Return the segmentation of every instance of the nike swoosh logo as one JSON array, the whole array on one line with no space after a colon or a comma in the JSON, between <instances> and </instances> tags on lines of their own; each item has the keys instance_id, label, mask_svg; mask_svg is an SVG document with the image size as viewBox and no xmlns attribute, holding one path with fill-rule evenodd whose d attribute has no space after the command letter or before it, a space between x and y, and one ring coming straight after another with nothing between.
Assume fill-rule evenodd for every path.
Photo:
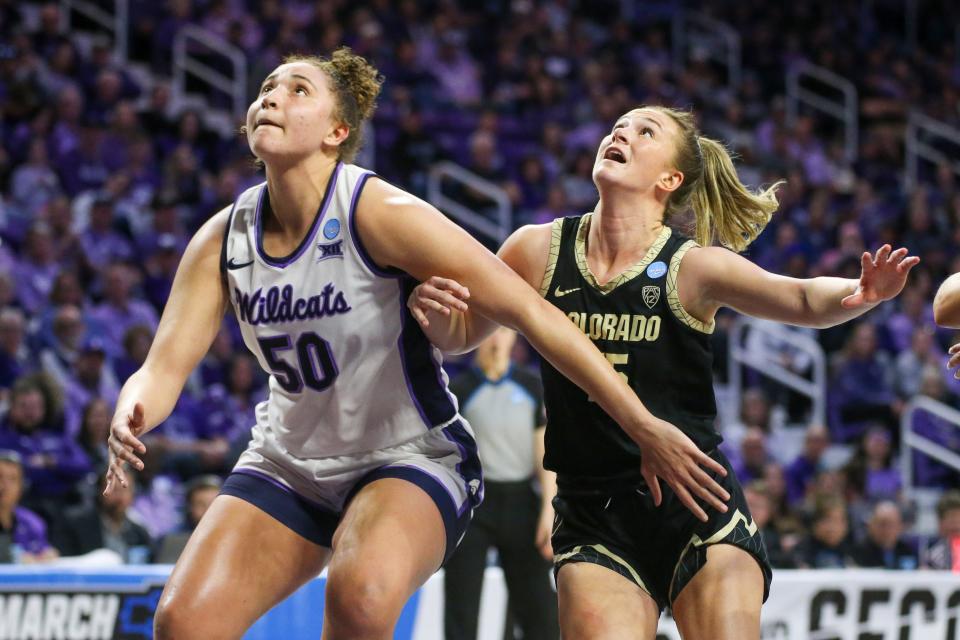
<instances>
[{"instance_id":1,"label":"nike swoosh logo","mask_svg":"<svg viewBox=\"0 0 960 640\"><path fill-rule=\"evenodd\" d=\"M234 262L233 257L227 261L227 269L232 270L240 269L249 266L255 261L251 260L247 262L242 263L238 263Z\"/></svg>"},{"instance_id":2,"label":"nike swoosh logo","mask_svg":"<svg viewBox=\"0 0 960 640\"><path fill-rule=\"evenodd\" d=\"M565 290L563 290L558 286L555 291L555 297L562 297L566 295L574 292L580 290L580 287L573 288Z\"/></svg>"}]
</instances>

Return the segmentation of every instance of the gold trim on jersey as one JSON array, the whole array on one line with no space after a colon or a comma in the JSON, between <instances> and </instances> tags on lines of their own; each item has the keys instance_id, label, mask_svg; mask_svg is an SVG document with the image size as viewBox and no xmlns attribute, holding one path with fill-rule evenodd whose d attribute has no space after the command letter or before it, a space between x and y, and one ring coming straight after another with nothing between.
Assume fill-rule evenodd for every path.
<instances>
[{"instance_id":1,"label":"gold trim on jersey","mask_svg":"<svg viewBox=\"0 0 960 640\"><path fill-rule=\"evenodd\" d=\"M667 277L666 285L668 304L675 316L682 322L693 329L706 334L713 334L715 327L715 323L712 319L709 324L705 323L690 315L683 306L679 297L677 285L679 270L682 258L689 249L699 246L694 240L688 240L672 255Z\"/></svg>"},{"instance_id":2,"label":"gold trim on jersey","mask_svg":"<svg viewBox=\"0 0 960 640\"><path fill-rule=\"evenodd\" d=\"M544 273L540 289L540 296L546 297L555 271L558 257L559 256L564 218L558 218L553 220L551 228L551 241L548 256L548 261Z\"/></svg>"},{"instance_id":3,"label":"gold trim on jersey","mask_svg":"<svg viewBox=\"0 0 960 640\"><path fill-rule=\"evenodd\" d=\"M669 593L673 593L673 585L676 578L676 572L686 554L694 547L709 546L719 543L725 539L736 527L741 522L743 522L748 533L752 536L756 534L758 529L755 521L749 519L738 509L736 509L726 524L707 539L703 541L698 535L694 534L681 552L676 563L671 579Z\"/></svg>"},{"instance_id":4,"label":"gold trim on jersey","mask_svg":"<svg viewBox=\"0 0 960 640\"><path fill-rule=\"evenodd\" d=\"M634 568L624 559L611 551L601 544L594 545L580 545L576 547L571 551L567 553L555 555L554 560L555 565L582 552L583 548L591 548L622 566L629 572L638 586L652 597L654 596L650 591Z\"/></svg>"},{"instance_id":5,"label":"gold trim on jersey","mask_svg":"<svg viewBox=\"0 0 960 640\"><path fill-rule=\"evenodd\" d=\"M603 294L608 294L619 286L631 280L641 274L644 270L660 252L673 233L670 227L664 226L660 233L648 250L641 261L630 267L603 285L599 284L589 268L586 256L586 242L593 213L587 213L582 216L578 226L575 243L575 254L577 265L581 274L588 283Z\"/></svg>"}]
</instances>

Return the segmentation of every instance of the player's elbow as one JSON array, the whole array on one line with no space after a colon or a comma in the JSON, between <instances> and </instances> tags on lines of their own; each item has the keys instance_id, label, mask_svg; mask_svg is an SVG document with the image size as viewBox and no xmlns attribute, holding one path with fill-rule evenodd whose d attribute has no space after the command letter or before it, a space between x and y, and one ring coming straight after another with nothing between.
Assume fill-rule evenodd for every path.
<instances>
[{"instance_id":1,"label":"player's elbow","mask_svg":"<svg viewBox=\"0 0 960 640\"><path fill-rule=\"evenodd\" d=\"M933 303L933 313L936 324L946 327L956 328L960 327L960 274L954 274L941 284L935 295Z\"/></svg>"},{"instance_id":2,"label":"player's elbow","mask_svg":"<svg viewBox=\"0 0 960 640\"><path fill-rule=\"evenodd\" d=\"M942 295L939 291L933 302L933 314L935 323L941 326L955 328L960 326L960 302L955 295Z\"/></svg>"}]
</instances>

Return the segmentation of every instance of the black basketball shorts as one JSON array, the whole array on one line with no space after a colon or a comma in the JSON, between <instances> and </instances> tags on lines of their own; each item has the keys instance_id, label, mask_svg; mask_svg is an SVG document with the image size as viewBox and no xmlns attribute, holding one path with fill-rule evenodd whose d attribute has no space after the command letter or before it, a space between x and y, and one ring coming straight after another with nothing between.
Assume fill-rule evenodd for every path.
<instances>
[{"instance_id":1,"label":"black basketball shorts","mask_svg":"<svg viewBox=\"0 0 960 640\"><path fill-rule=\"evenodd\" d=\"M740 485L726 457L717 449L708 454L727 469L727 477L721 477L709 471L731 495L726 514L708 507L700 501L709 518L707 523L698 520L661 479L663 499L660 507L655 506L645 482L608 489L587 488L560 477L558 494L553 502L556 513L552 538L555 573L567 563L590 562L611 569L636 584L653 598L661 610L670 605L693 577L706 564L706 548L715 544L730 544L745 550L757 560L764 576L764 602L768 596L772 573L761 535L750 514Z\"/></svg>"}]
</instances>

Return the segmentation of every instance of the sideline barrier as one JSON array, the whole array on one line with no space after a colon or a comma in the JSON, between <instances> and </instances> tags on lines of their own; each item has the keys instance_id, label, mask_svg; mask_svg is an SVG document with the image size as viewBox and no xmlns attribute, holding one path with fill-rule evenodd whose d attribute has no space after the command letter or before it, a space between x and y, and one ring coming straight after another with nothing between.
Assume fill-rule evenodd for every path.
<instances>
[{"instance_id":1,"label":"sideline barrier","mask_svg":"<svg viewBox=\"0 0 960 640\"><path fill-rule=\"evenodd\" d=\"M944 572L903 572L872 570L780 571L775 572L772 593L763 611L763 640L960 640L960 576ZM138 640L151 637L152 617L170 566L140 566L97 570L54 567L0 566L0 640L55 639L101 639ZM320 576L265 615L244 637L249 640L320 638L324 579ZM442 640L442 575L436 575L405 606L394 637L400 640ZM501 569L488 568L482 600L479 640L501 640L506 595ZM680 640L672 620L662 619L657 640Z\"/></svg>"}]
</instances>

